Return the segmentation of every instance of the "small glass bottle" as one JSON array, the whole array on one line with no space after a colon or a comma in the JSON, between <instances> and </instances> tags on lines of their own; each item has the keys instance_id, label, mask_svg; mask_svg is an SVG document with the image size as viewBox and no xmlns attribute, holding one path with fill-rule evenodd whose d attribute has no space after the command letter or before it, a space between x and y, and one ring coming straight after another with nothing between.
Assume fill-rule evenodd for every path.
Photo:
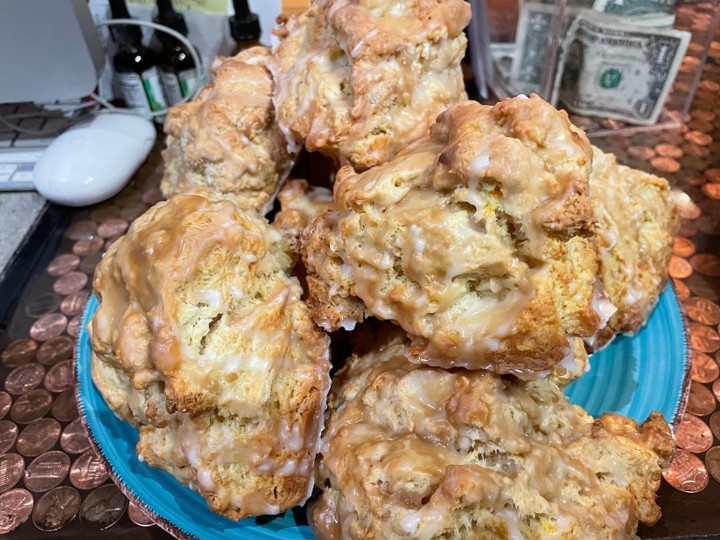
<instances>
[{"instance_id":1,"label":"small glass bottle","mask_svg":"<svg viewBox=\"0 0 720 540\"><path fill-rule=\"evenodd\" d=\"M127 107L138 112L147 113L164 109L166 104L161 85L154 52L142 43L142 32L138 26L126 25L115 25L110 27L113 40L118 44L119 49L113 58L113 64L116 82ZM130 18L128 10L124 0L109 0L113 19Z\"/></svg>"},{"instance_id":2,"label":"small glass bottle","mask_svg":"<svg viewBox=\"0 0 720 540\"><path fill-rule=\"evenodd\" d=\"M233 0L235 14L229 18L229 23L231 35L237 44L232 54L235 55L241 51L260 44L261 28L257 14L251 12L247 0Z\"/></svg>"},{"instance_id":3,"label":"small glass bottle","mask_svg":"<svg viewBox=\"0 0 720 540\"><path fill-rule=\"evenodd\" d=\"M180 102L191 92L195 91L198 85L195 62L186 47L174 37L162 32L156 32L155 34L161 46L159 54L159 65L162 84L166 99L171 106ZM178 32L184 36L188 34L187 26L183 15L175 11L171 0L157 0L158 14L153 20Z\"/></svg>"}]
</instances>

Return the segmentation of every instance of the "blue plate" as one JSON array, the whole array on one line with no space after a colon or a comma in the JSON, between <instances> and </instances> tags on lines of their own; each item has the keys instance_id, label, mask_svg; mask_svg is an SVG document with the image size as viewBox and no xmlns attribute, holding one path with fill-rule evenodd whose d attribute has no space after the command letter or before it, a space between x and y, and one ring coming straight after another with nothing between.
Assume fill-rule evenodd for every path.
<instances>
[{"instance_id":1,"label":"blue plate","mask_svg":"<svg viewBox=\"0 0 720 540\"><path fill-rule=\"evenodd\" d=\"M151 467L137 459L135 448L138 439L137 430L127 422L119 420L108 407L92 382L90 370L90 340L85 326L99 305L97 299L92 295L84 311L76 356L77 393L83 419L98 453L105 458L113 479L129 498L142 507L164 529L181 538L224 539L270 538L275 539L310 539L314 537L306 523L304 509L298 508L276 517L249 518L236 522L213 513L200 495L179 483L169 474ZM582 406L595 417L611 410L642 421L654 410L660 410L669 422L674 422L681 411L689 369L685 329L681 312L673 291L668 287L662 294L658 305L645 327L635 336L617 338L609 346L591 357L591 370L568 387L567 394L572 402Z\"/></svg>"}]
</instances>

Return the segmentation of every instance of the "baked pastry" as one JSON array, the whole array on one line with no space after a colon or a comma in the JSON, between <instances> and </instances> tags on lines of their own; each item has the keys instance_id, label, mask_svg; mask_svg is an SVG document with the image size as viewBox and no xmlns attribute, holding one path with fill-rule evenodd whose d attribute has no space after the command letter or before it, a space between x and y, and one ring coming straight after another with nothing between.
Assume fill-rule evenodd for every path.
<instances>
[{"instance_id":1,"label":"baked pastry","mask_svg":"<svg viewBox=\"0 0 720 540\"><path fill-rule=\"evenodd\" d=\"M538 97L506 99L492 107L471 102L455 105L440 115L429 136L386 163L358 175L347 165L336 174L333 210L315 219L303 234L303 254L308 271L309 300L315 320L326 329L349 328L369 314L398 323L413 337L412 360L442 367L464 367L532 377L558 364L570 352L568 338L590 336L606 322L605 303L597 301L601 291L595 282L594 219L588 193L588 178L592 153L588 139L559 112Z\"/></svg>"},{"instance_id":2,"label":"baked pastry","mask_svg":"<svg viewBox=\"0 0 720 540\"><path fill-rule=\"evenodd\" d=\"M612 304L618 309L609 319L608 323L588 344L595 350L608 343L616 333L634 333L642 327L652 311L668 279L668 267L673 248L673 238L679 222L675 200L666 179L618 164L614 155L605 153L598 148L593 148L594 152L592 173L590 177L591 200L597 220L597 246L600 277Z\"/></svg>"},{"instance_id":3,"label":"baked pastry","mask_svg":"<svg viewBox=\"0 0 720 540\"><path fill-rule=\"evenodd\" d=\"M197 186L206 187L221 193L234 193L242 208L255 210L265 213L271 206L273 196L281 183L287 176L294 162L296 151L288 142L277 125L272 101L273 81L265 65L270 53L265 47L256 47L242 51L235 57L218 59L212 70L212 79L194 100L170 108L163 127L167 137L167 145L163 153L165 168L160 187L163 195L167 198Z\"/></svg>"},{"instance_id":4,"label":"baked pastry","mask_svg":"<svg viewBox=\"0 0 720 540\"><path fill-rule=\"evenodd\" d=\"M377 345L373 352L353 357L335 376L329 402L330 416L323 435L317 482L325 492L308 510L309 523L318 539L413 538L436 539L546 538L551 539L633 538L638 521L651 524L661 516L654 497L661 480L661 470L668 462L673 450L672 433L660 414L654 412L640 427L631 419L609 413L595 420L568 401L552 377L529 382L499 376L486 371L446 370L409 363L406 359L411 344L401 335L394 335Z\"/></svg>"},{"instance_id":5,"label":"baked pastry","mask_svg":"<svg viewBox=\"0 0 720 540\"><path fill-rule=\"evenodd\" d=\"M305 179L293 179L286 182L279 192L277 198L280 204L280 210L275 214L272 225L283 231L290 240L291 252L300 254L300 237L304 228L308 226L312 220L332 207L332 192L328 188L317 186L310 186Z\"/></svg>"},{"instance_id":6,"label":"baked pastry","mask_svg":"<svg viewBox=\"0 0 720 540\"><path fill-rule=\"evenodd\" d=\"M388 160L410 143L424 136L437 114L452 104L467 99L460 64L467 42L463 32L470 19L470 4L462 0L406 0L399 2L392 0L313 0L309 9L297 17L291 18L273 31L280 40L270 64L276 82L275 101L280 127L311 151L319 151L334 157L342 164L350 164L358 170L364 170Z\"/></svg>"},{"instance_id":7,"label":"baked pastry","mask_svg":"<svg viewBox=\"0 0 720 540\"><path fill-rule=\"evenodd\" d=\"M121 417L141 426L137 452L142 460L171 473L200 492L214 511L236 519L249 515L276 514L304 501L312 489L312 474L329 386L329 338L314 325L301 297L299 281L288 275L292 262L286 238L261 217L240 209L235 198L202 191L177 195L151 208L132 224L127 234L110 247L97 269L92 287L101 301L90 325L93 380L110 407Z\"/></svg>"}]
</instances>

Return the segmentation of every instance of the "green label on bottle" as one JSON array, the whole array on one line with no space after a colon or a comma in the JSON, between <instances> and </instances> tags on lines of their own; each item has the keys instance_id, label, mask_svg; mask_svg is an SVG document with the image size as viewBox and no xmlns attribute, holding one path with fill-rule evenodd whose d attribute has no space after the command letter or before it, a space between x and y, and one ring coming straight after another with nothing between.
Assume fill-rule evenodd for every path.
<instances>
[{"instance_id":1,"label":"green label on bottle","mask_svg":"<svg viewBox=\"0 0 720 540\"><path fill-rule=\"evenodd\" d=\"M158 70L154 67L153 67L142 73L143 85L149 101L152 111L156 111L161 110L167 107L167 103L165 100L159 78Z\"/></svg>"}]
</instances>

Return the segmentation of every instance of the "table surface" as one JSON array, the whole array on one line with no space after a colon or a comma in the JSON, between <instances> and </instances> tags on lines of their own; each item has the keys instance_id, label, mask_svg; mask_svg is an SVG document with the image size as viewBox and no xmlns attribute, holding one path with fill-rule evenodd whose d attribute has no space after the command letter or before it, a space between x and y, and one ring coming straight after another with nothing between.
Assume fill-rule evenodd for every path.
<instances>
[{"instance_id":1,"label":"table surface","mask_svg":"<svg viewBox=\"0 0 720 540\"><path fill-rule=\"evenodd\" d=\"M163 170L158 146L125 190L112 199L96 206L72 211L52 205L7 270L0 288L0 531L9 538L122 537L140 539L169 537L114 487L101 460L95 454L79 420L74 398L72 358L83 306L90 293L93 272L105 249L126 231L133 220L162 198L157 186ZM681 129L594 140L596 144L617 155L620 162L667 177L673 186L687 194L680 206L682 222L676 238L669 272L686 317L692 364L692 379L686 414L676 427L678 451L664 475L658 498L664 515L654 527L640 527L640 538L684 538L720 536L720 274L720 42L715 40L687 121ZM57 502L64 501L61 513Z\"/></svg>"}]
</instances>

